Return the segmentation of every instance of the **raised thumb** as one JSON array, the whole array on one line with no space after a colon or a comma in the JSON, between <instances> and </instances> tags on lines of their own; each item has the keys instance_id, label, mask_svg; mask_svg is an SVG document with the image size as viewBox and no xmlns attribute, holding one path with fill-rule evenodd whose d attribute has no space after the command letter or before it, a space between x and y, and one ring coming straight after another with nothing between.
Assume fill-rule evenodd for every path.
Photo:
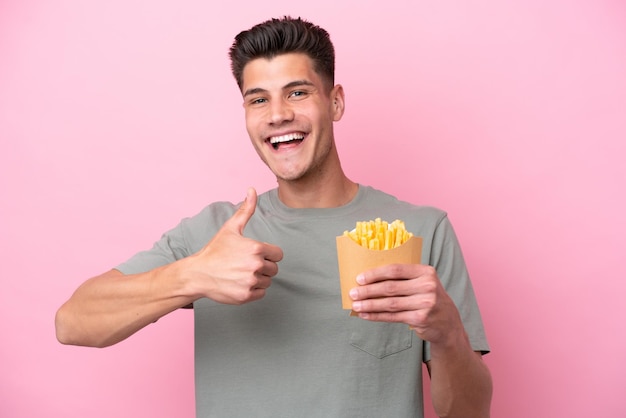
<instances>
[{"instance_id":1,"label":"raised thumb","mask_svg":"<svg viewBox=\"0 0 626 418\"><path fill-rule=\"evenodd\" d=\"M243 234L244 229L247 223L254 213L256 208L257 200L257 193L253 187L248 188L246 197L242 204L231 218L229 223L239 234Z\"/></svg>"}]
</instances>

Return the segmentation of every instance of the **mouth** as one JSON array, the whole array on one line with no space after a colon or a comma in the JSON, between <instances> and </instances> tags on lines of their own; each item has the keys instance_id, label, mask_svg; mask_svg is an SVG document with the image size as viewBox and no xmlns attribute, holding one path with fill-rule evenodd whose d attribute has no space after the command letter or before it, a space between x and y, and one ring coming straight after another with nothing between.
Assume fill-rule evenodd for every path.
<instances>
[{"instance_id":1,"label":"mouth","mask_svg":"<svg viewBox=\"0 0 626 418\"><path fill-rule=\"evenodd\" d=\"M300 132L295 133L291 133L283 135L270 137L268 141L275 150L277 150L282 147L290 146L294 146L300 144L303 140L305 138L305 134Z\"/></svg>"}]
</instances>

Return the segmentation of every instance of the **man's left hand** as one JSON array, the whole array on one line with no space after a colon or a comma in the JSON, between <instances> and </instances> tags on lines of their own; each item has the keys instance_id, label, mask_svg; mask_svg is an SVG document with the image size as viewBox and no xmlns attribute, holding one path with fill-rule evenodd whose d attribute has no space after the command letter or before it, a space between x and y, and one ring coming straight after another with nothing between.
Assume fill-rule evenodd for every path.
<instances>
[{"instance_id":1,"label":"man's left hand","mask_svg":"<svg viewBox=\"0 0 626 418\"><path fill-rule=\"evenodd\" d=\"M408 324L423 340L433 343L445 344L459 332L464 332L459 313L454 303L443 287L434 268L426 265L410 264L391 264L363 272L357 277L357 281L360 285L351 290L350 295L353 300L353 310L363 319L382 322L400 322Z\"/></svg>"}]
</instances>

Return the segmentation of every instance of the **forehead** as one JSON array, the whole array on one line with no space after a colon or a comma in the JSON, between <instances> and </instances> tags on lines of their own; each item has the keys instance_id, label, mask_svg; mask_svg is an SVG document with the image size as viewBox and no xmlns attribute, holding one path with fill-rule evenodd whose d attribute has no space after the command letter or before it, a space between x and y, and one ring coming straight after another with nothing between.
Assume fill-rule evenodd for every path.
<instances>
[{"instance_id":1,"label":"forehead","mask_svg":"<svg viewBox=\"0 0 626 418\"><path fill-rule=\"evenodd\" d=\"M312 59L305 54L299 53L289 53L275 56L271 58L259 58L252 60L246 64L243 70L243 77L242 92L252 89L259 89L269 90L275 88L280 88L295 80L306 80L316 85L321 86L321 78L314 70L314 65Z\"/></svg>"}]
</instances>

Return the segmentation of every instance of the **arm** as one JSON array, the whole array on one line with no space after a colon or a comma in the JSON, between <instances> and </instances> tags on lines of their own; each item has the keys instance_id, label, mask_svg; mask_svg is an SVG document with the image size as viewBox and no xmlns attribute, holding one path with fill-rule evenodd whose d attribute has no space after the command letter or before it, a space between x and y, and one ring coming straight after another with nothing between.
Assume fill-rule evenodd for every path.
<instances>
[{"instance_id":1,"label":"arm","mask_svg":"<svg viewBox=\"0 0 626 418\"><path fill-rule=\"evenodd\" d=\"M99 276L90 279L83 283L74 293L58 310L55 319L55 323L57 339L64 344L100 347L110 346L124 339L168 313L193 301L194 297L189 292L179 274L176 263L145 273L127 276L116 270L112 270Z\"/></svg>"},{"instance_id":2,"label":"arm","mask_svg":"<svg viewBox=\"0 0 626 418\"><path fill-rule=\"evenodd\" d=\"M440 417L489 417L492 389L492 383L490 373L483 361L481 353L463 349L459 350L454 349L458 352L441 353L426 363L431 379L431 396L434 407Z\"/></svg>"},{"instance_id":3,"label":"arm","mask_svg":"<svg viewBox=\"0 0 626 418\"><path fill-rule=\"evenodd\" d=\"M147 272L133 275L124 275L116 269L88 280L80 286L65 304L57 311L55 322L57 337L61 343L102 347L114 344L128 337L163 316L204 296L225 304L242 304L262 298L278 270L277 262L282 258L282 251L279 247L242 237L243 229L256 209L256 192L250 188L245 202L240 208L222 227L209 243L196 254Z\"/></svg>"},{"instance_id":4,"label":"arm","mask_svg":"<svg viewBox=\"0 0 626 418\"><path fill-rule=\"evenodd\" d=\"M434 268L424 265L405 265L389 265L370 270L358 276L357 281L361 286L352 289L353 309L361 318L373 321L396 322L405 322L425 341L431 342L431 359L427 365L432 378L431 389L433 403L435 410L440 417L489 417L492 388L490 373L480 357L472 350L457 308L441 284Z\"/></svg>"}]
</instances>

